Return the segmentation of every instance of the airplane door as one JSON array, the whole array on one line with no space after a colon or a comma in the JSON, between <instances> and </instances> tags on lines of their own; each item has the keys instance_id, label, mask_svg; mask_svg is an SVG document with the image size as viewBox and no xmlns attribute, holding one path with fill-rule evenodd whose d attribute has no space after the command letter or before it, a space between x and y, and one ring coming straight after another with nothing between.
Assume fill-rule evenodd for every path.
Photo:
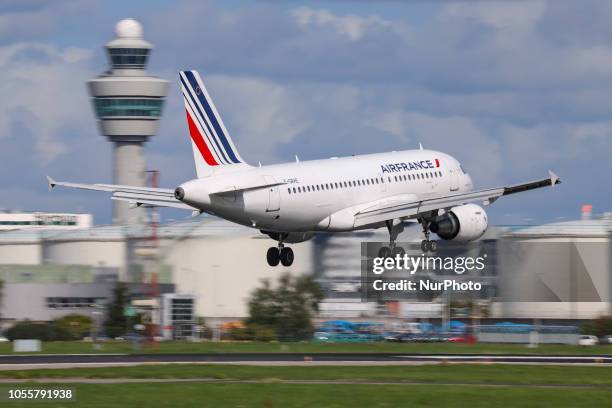
<instances>
[{"instance_id":1,"label":"airplane door","mask_svg":"<svg viewBox=\"0 0 612 408\"><path fill-rule=\"evenodd\" d=\"M268 212L272 212L280 210L280 193L279 186L273 186L268 188L269 197L268 204L266 210ZM266 182L270 184L276 182L275 177L265 175L264 178Z\"/></svg>"},{"instance_id":2,"label":"airplane door","mask_svg":"<svg viewBox=\"0 0 612 408\"><path fill-rule=\"evenodd\" d=\"M379 173L379 177L381 181L380 186L380 191L382 192L386 192L387 188L386 189L386 184L384 176L382 173Z\"/></svg>"},{"instance_id":3,"label":"airplane door","mask_svg":"<svg viewBox=\"0 0 612 408\"><path fill-rule=\"evenodd\" d=\"M459 174L457 169L451 169L450 172L450 191L458 191L459 189Z\"/></svg>"}]
</instances>

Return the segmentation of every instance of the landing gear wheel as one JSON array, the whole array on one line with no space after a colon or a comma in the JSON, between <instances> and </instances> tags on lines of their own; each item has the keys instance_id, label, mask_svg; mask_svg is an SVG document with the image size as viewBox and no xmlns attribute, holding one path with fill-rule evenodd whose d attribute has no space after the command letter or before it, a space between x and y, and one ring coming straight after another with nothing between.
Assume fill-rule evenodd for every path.
<instances>
[{"instance_id":1,"label":"landing gear wheel","mask_svg":"<svg viewBox=\"0 0 612 408\"><path fill-rule=\"evenodd\" d=\"M429 251L429 241L425 240L422 240L421 245L421 251L425 253Z\"/></svg>"},{"instance_id":2,"label":"landing gear wheel","mask_svg":"<svg viewBox=\"0 0 612 408\"><path fill-rule=\"evenodd\" d=\"M400 246L395 246L392 251L393 257L396 257L398 254L400 257L403 256L405 253L405 249Z\"/></svg>"},{"instance_id":3,"label":"landing gear wheel","mask_svg":"<svg viewBox=\"0 0 612 408\"><path fill-rule=\"evenodd\" d=\"M384 246L380 248L378 252L378 257L381 258L387 258L391 256L391 249L388 247Z\"/></svg>"},{"instance_id":4,"label":"landing gear wheel","mask_svg":"<svg viewBox=\"0 0 612 408\"><path fill-rule=\"evenodd\" d=\"M280 252L278 248L274 247L270 247L267 252L267 256L266 254L268 265L273 267L278 265L280 261Z\"/></svg>"},{"instance_id":5,"label":"landing gear wheel","mask_svg":"<svg viewBox=\"0 0 612 408\"><path fill-rule=\"evenodd\" d=\"M437 249L437 242L435 241L429 241L429 249L431 252L435 252Z\"/></svg>"},{"instance_id":6,"label":"landing gear wheel","mask_svg":"<svg viewBox=\"0 0 612 408\"><path fill-rule=\"evenodd\" d=\"M283 247L280 252L280 261L282 265L286 267L291 266L294 260L294 254L292 249L288 247Z\"/></svg>"},{"instance_id":7,"label":"landing gear wheel","mask_svg":"<svg viewBox=\"0 0 612 408\"><path fill-rule=\"evenodd\" d=\"M421 243L421 248L423 252L435 252L437 249L437 242L435 241L423 240Z\"/></svg>"}]
</instances>

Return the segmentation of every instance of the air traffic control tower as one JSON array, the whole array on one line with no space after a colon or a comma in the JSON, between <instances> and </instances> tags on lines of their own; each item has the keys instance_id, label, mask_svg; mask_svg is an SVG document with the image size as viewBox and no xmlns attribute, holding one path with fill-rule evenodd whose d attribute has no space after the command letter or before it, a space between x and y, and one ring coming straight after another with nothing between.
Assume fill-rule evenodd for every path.
<instances>
[{"instance_id":1,"label":"air traffic control tower","mask_svg":"<svg viewBox=\"0 0 612 408\"><path fill-rule=\"evenodd\" d=\"M145 175L144 144L151 136L156 134L164 100L168 90L168 81L148 75L146 71L147 61L153 46L143 39L142 25L134 19L128 18L118 22L115 29L117 38L104 45L110 61L110 69L101 75L89 81L88 86L101 132L105 136L113 143L113 184L137 186L145 186ZM140 208L131 209L128 203L115 201L113 205L113 224L133 224L144 222L146 213Z\"/></svg>"}]
</instances>

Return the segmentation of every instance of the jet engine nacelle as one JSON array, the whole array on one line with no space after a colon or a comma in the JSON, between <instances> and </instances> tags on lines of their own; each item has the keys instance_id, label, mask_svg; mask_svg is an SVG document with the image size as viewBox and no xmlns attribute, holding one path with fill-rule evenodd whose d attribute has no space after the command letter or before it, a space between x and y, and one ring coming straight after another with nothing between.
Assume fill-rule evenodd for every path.
<instances>
[{"instance_id":1,"label":"jet engine nacelle","mask_svg":"<svg viewBox=\"0 0 612 408\"><path fill-rule=\"evenodd\" d=\"M466 242L475 240L479 238L485 233L488 226L488 221L486 213L480 206L473 204L466 204L452 208L444 214L437 217L430 223L429 228L432 232L436 233L441 239L462 242Z\"/></svg>"},{"instance_id":2,"label":"jet engine nacelle","mask_svg":"<svg viewBox=\"0 0 612 408\"><path fill-rule=\"evenodd\" d=\"M306 241L310 239L314 236L314 232L295 232L283 233L268 231L260 231L263 233L269 235L273 239L277 241L281 241L281 237L283 243L298 243Z\"/></svg>"}]
</instances>

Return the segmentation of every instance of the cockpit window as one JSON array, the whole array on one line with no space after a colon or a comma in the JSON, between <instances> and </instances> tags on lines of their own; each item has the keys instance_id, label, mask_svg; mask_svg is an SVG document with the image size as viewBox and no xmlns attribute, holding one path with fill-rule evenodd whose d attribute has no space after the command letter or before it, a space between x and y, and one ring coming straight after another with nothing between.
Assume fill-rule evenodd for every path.
<instances>
[{"instance_id":1,"label":"cockpit window","mask_svg":"<svg viewBox=\"0 0 612 408\"><path fill-rule=\"evenodd\" d=\"M464 169L460 163L460 168L463 174L467 174L465 170Z\"/></svg>"}]
</instances>

